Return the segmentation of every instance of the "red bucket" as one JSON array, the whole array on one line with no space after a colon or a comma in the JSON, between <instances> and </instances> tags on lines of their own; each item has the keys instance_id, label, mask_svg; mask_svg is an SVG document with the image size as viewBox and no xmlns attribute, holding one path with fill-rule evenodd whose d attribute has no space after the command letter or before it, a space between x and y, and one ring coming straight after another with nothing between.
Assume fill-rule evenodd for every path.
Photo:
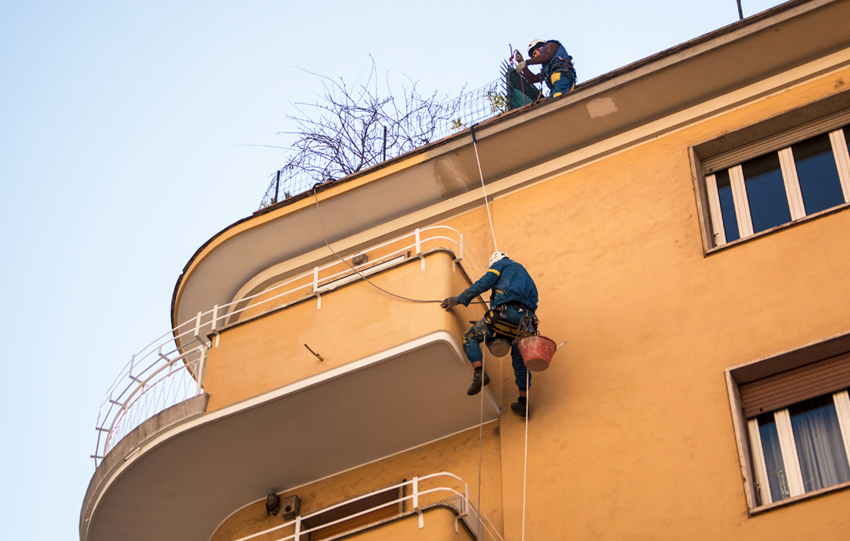
<instances>
[{"instance_id":1,"label":"red bucket","mask_svg":"<svg viewBox=\"0 0 850 541\"><path fill-rule=\"evenodd\" d=\"M524 362L528 370L536 372L543 371L547 369L557 348L555 342L544 336L535 335L523 338L519 341L518 346Z\"/></svg>"}]
</instances>

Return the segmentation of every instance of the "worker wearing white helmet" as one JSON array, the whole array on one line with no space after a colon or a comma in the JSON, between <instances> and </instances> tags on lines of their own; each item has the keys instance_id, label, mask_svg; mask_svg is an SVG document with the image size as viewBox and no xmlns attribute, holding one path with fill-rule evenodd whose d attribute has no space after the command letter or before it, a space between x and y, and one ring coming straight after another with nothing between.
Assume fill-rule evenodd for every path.
<instances>
[{"instance_id":1,"label":"worker wearing white helmet","mask_svg":"<svg viewBox=\"0 0 850 541\"><path fill-rule=\"evenodd\" d=\"M490 309L483 318L472 326L464 335L464 350L474 369L473 380L466 394L475 395L491 380L483 369L482 342L486 342L489 349L495 356L505 356L510 350L516 385L519 390L519 400L511 406L512 411L525 417L527 409L527 386L530 382L530 375L524 363L516 339L537 333L538 322L534 312L537 308L538 296L536 285L524 267L511 259L503 252L497 251L490 257L488 272L457 297L450 297L441 302L441 307L447 310L459 304L466 306L477 296L491 290Z\"/></svg>"},{"instance_id":2,"label":"worker wearing white helmet","mask_svg":"<svg viewBox=\"0 0 850 541\"><path fill-rule=\"evenodd\" d=\"M529 82L545 82L550 89L550 97L557 97L574 89L577 79L571 56L567 52L563 45L557 40L544 41L536 38L529 44L528 51L529 59L524 61L519 51L515 51L515 59L517 63L517 69ZM535 74L526 66L540 64L542 68L540 74Z\"/></svg>"}]
</instances>

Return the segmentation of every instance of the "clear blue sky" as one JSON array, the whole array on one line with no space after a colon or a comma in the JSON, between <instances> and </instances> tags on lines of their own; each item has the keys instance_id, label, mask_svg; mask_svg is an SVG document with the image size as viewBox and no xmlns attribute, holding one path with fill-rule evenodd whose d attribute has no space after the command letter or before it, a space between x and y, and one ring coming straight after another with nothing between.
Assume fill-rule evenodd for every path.
<instances>
[{"instance_id":1,"label":"clear blue sky","mask_svg":"<svg viewBox=\"0 0 850 541\"><path fill-rule=\"evenodd\" d=\"M257 208L270 176L285 160L285 151L245 145L283 145L279 131L293 128L284 115L294 113L292 101L314 101L320 82L295 67L353 81L368 68L371 52L381 73L419 80L422 90L457 93L463 85L473 89L495 79L509 44L523 49L532 38L561 39L575 59L581 82L737 21L736 0L669 0L524 3L496 1L365 2L215 1L83 1L3 0L0 4L0 294L5 304L0 312L0 393L3 442L0 454L4 539L77 540L79 511L94 465L89 457L97 412L103 393L133 353L170 327L169 310L173 286L187 260L209 237ZM747 16L781 3L767 0L742 0ZM533 5L535 13L518 10Z\"/></svg>"}]
</instances>

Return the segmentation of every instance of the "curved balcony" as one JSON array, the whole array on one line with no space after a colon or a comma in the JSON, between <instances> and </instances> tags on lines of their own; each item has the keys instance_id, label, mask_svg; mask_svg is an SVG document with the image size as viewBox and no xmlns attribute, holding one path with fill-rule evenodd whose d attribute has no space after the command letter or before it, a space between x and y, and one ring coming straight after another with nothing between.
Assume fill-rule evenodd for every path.
<instances>
[{"instance_id":1,"label":"curved balcony","mask_svg":"<svg viewBox=\"0 0 850 541\"><path fill-rule=\"evenodd\" d=\"M288 490L419 447L499 418L501 387L500 366L487 367L494 380L479 398L465 395L472 371L457 340L472 319L480 319L483 309L479 304L444 312L436 304L409 302L373 289L374 284L403 297L439 301L471 284L466 268L479 268L458 234L452 239L446 227L414 232L345 258L358 272L339 260L293 277L271 270L250 280L231 303L208 310L135 356L111 391L100 415L95 455L98 465L80 515L82 540L120 539L209 538L224 518L274 485ZM286 461L257 461L268 449L286 449ZM321 358L306 350L309 343ZM173 343L178 335L185 347Z\"/></svg>"},{"instance_id":2,"label":"curved balcony","mask_svg":"<svg viewBox=\"0 0 850 541\"><path fill-rule=\"evenodd\" d=\"M225 329L273 311L314 299L320 304L323 295L415 258L423 264L427 253L444 247L457 255L452 264L470 269L476 278L481 275L482 267L463 239L462 235L452 228L439 226L415 231L299 275L280 279L275 267L268 269L252 279L238 292L234 301L221 306L217 305L161 335L137 352L123 368L103 398L95 427L95 439L91 455L97 467L114 445L146 420L169 408L204 392L205 373L211 337L216 337Z\"/></svg>"}]
</instances>

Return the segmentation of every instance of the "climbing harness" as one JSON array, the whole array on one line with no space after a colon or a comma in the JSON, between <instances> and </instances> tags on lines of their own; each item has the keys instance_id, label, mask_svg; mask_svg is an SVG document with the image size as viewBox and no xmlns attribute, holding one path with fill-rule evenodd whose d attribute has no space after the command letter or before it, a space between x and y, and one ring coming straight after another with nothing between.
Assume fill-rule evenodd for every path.
<instances>
[{"instance_id":1,"label":"climbing harness","mask_svg":"<svg viewBox=\"0 0 850 541\"><path fill-rule=\"evenodd\" d=\"M492 354L497 357L504 357L510 350L512 345L517 343L523 337L539 334L536 329L539 324L538 318L523 305L520 309L526 312L517 324L506 319L507 305L503 304L487 312L483 319L490 333L485 334L485 343Z\"/></svg>"},{"instance_id":2,"label":"climbing harness","mask_svg":"<svg viewBox=\"0 0 850 541\"><path fill-rule=\"evenodd\" d=\"M539 323L539 319L528 309L524 307L520 309L527 311L522 317L518 324L514 324L507 320L505 315L507 310L508 304L503 304L487 312L484 317L485 322L492 331L496 334L505 336L512 339L511 344L517 343L520 338L533 335L540 334L535 330Z\"/></svg>"}]
</instances>

